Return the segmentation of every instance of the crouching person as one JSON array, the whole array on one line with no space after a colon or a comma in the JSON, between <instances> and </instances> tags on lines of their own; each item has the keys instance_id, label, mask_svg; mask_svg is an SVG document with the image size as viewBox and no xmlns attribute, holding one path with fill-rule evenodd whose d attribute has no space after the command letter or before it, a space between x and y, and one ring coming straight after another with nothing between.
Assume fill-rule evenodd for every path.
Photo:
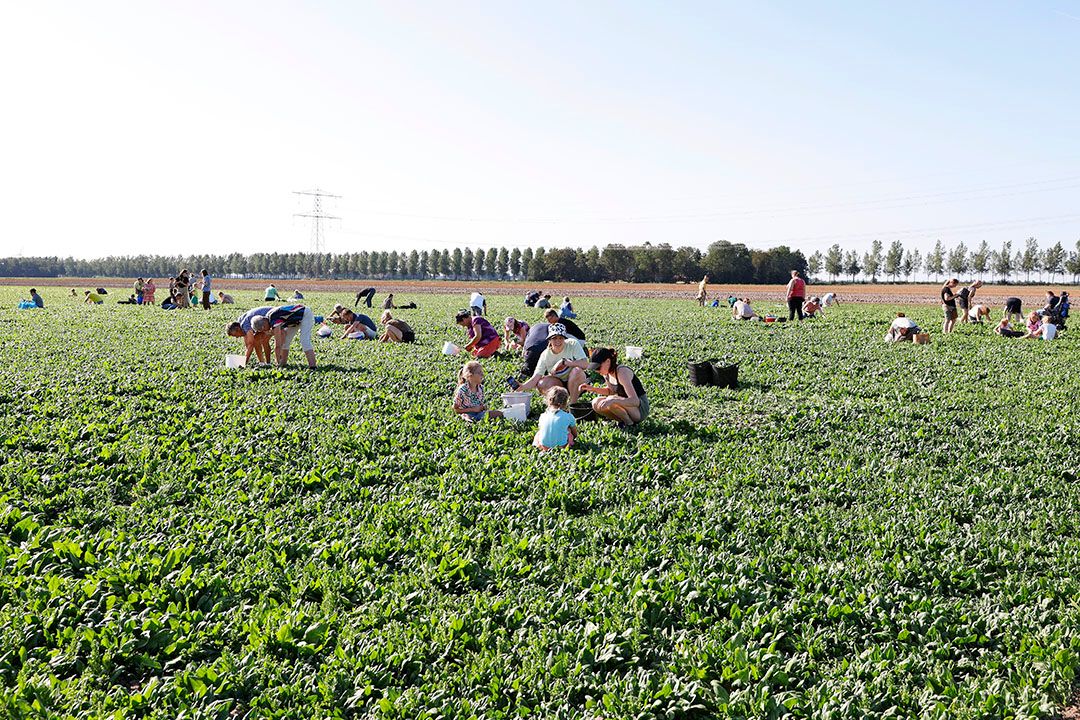
<instances>
[{"instance_id":1,"label":"crouching person","mask_svg":"<svg viewBox=\"0 0 1080 720\"><path fill-rule=\"evenodd\" d=\"M611 348L597 348L591 353L588 371L599 373L606 383L603 387L582 384L579 389L581 393L588 392L601 395L592 401L592 408L601 417L615 421L626 427L638 424L648 416L650 408L646 392L635 372L627 366L618 364L616 351Z\"/></svg>"},{"instance_id":2,"label":"crouching person","mask_svg":"<svg viewBox=\"0 0 1080 720\"><path fill-rule=\"evenodd\" d=\"M919 333L920 329L914 321L906 316L904 312L898 312L896 318L892 323L885 337L886 342L898 342L902 341L913 342L915 334Z\"/></svg>"},{"instance_id":3,"label":"crouching person","mask_svg":"<svg viewBox=\"0 0 1080 720\"><path fill-rule=\"evenodd\" d=\"M566 327L561 323L554 323L548 326L547 341L547 348L541 353L532 377L520 386L520 391L530 391L536 389L545 396L552 387L564 387L569 393L569 402L576 402L579 395L579 387L586 381L585 368L589 363L584 350L577 340L567 337Z\"/></svg>"}]
</instances>

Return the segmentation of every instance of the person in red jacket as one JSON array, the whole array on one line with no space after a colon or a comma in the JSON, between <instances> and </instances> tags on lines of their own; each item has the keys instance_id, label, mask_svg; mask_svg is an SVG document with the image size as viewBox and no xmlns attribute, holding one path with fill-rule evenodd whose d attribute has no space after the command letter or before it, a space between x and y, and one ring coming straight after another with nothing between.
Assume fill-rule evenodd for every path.
<instances>
[{"instance_id":1,"label":"person in red jacket","mask_svg":"<svg viewBox=\"0 0 1080 720\"><path fill-rule=\"evenodd\" d=\"M788 320L793 321L797 315L800 321L804 319L803 304L805 300L805 281L799 277L799 272L796 270L791 270L791 279L787 286L787 301L789 312Z\"/></svg>"}]
</instances>

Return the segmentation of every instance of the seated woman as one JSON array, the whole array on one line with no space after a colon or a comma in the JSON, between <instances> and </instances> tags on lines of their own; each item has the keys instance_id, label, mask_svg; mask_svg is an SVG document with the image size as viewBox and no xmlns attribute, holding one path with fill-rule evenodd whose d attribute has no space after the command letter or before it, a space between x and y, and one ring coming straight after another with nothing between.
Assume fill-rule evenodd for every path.
<instances>
[{"instance_id":1,"label":"seated woman","mask_svg":"<svg viewBox=\"0 0 1080 720\"><path fill-rule=\"evenodd\" d=\"M994 330L995 333L1005 337L1014 338L1026 336L1024 332L1012 330L1008 318L1003 318Z\"/></svg>"},{"instance_id":2,"label":"seated woman","mask_svg":"<svg viewBox=\"0 0 1080 720\"><path fill-rule=\"evenodd\" d=\"M746 320L750 320L758 316L751 307L749 298L735 300L731 307L732 315L733 319Z\"/></svg>"},{"instance_id":3,"label":"seated woman","mask_svg":"<svg viewBox=\"0 0 1080 720\"><path fill-rule=\"evenodd\" d=\"M525 322L519 321L512 317L507 317L504 324L504 340L508 349L512 351L523 351L530 328L529 324Z\"/></svg>"},{"instance_id":4,"label":"seated woman","mask_svg":"<svg viewBox=\"0 0 1080 720\"><path fill-rule=\"evenodd\" d=\"M578 392L590 392L601 396L592 401L593 410L602 417L616 421L625 426L637 425L648 416L650 407L647 394L635 372L627 366L618 364L616 351L611 348L597 348L591 353L588 371L599 373L606 383L602 388L582 383Z\"/></svg>"},{"instance_id":5,"label":"seated woman","mask_svg":"<svg viewBox=\"0 0 1080 720\"><path fill-rule=\"evenodd\" d=\"M915 334L919 333L920 329L914 321L909 318L902 312L898 312L885 337L885 342L897 342L904 341L913 342Z\"/></svg>"},{"instance_id":6,"label":"seated woman","mask_svg":"<svg viewBox=\"0 0 1080 720\"><path fill-rule=\"evenodd\" d=\"M380 339L383 342L388 342L411 343L415 342L415 334L413 330L405 321L394 319L388 310L383 312L381 319L381 323L385 329L384 333Z\"/></svg>"}]
</instances>

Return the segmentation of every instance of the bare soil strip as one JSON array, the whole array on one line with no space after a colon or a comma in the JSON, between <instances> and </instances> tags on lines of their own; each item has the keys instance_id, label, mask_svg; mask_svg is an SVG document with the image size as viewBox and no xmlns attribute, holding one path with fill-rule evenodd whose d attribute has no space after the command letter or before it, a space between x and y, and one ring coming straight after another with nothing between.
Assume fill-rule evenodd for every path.
<instances>
[{"instance_id":1,"label":"bare soil strip","mask_svg":"<svg viewBox=\"0 0 1080 720\"><path fill-rule=\"evenodd\" d=\"M215 290L260 289L273 282L286 298L295 288L303 291L354 293L363 288L375 287L379 293L392 292L402 294L403 301L416 294L469 293L475 289L491 295L523 295L528 291L538 289L560 299L564 295L575 297L651 298L685 299L693 303L697 290L696 284L571 283L428 280L386 280L238 279L214 277ZM808 294L820 296L832 291L844 302L909 305L914 304L939 304L940 285L929 283L907 284L818 284L808 285ZM978 292L977 301L999 307L1007 297L1020 297L1026 307L1041 306L1047 289L1069 288L1068 284L993 285L988 283ZM81 291L92 287L131 288L132 278L63 278L0 278L0 284L31 287L71 287ZM780 285L709 284L709 298L735 296L757 300L780 301L784 300L784 287ZM159 281L159 294L164 283Z\"/></svg>"}]
</instances>

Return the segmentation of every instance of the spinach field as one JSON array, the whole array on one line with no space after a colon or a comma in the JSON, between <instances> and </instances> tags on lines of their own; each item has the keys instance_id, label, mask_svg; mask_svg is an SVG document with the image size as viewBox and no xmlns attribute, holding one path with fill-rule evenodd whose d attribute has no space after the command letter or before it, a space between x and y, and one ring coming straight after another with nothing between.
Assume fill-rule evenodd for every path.
<instances>
[{"instance_id":1,"label":"spinach field","mask_svg":"<svg viewBox=\"0 0 1080 720\"><path fill-rule=\"evenodd\" d=\"M320 368L309 371L297 344L287 369L226 370L222 358L241 344L223 334L223 325L259 299L250 291L236 293L238 306L184 312L118 305L86 306L46 288L46 310L14 310L22 289L0 288L0 717L219 718L679 718L1052 717L1070 697L1080 665L1080 489L1077 479L1080 346L1070 330L1053 343L1002 339L976 325L942 339L935 305L911 311L934 335L931 346L888 346L881 340L896 307L848 304L802 326L731 322L726 310L702 309L689 301L576 298L575 307L591 344L643 345L646 357L632 362L649 393L653 415L638 429L583 422L579 447L542 455L530 447L538 401L530 423L462 423L450 411L450 394L461 359L440 355L442 342L464 340L451 315L465 297L415 297L421 308L399 312L418 332L416 346L315 339ZM706 356L740 364L739 390L689 386L686 361ZM489 396L496 396L519 362L504 357L484 361ZM538 318L515 297L492 297L490 317ZM306 301L322 315L344 297L316 293Z\"/></svg>"}]
</instances>

